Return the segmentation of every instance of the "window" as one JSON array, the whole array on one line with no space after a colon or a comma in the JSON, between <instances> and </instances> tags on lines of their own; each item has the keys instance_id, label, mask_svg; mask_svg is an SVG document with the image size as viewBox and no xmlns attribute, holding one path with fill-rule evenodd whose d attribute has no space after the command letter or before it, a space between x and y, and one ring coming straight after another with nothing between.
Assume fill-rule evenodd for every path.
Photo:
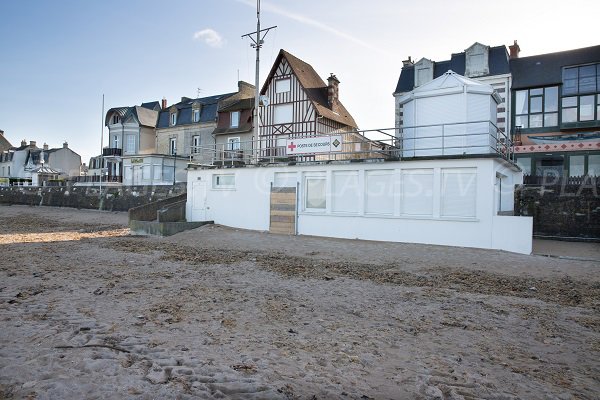
<instances>
[{"instance_id":1,"label":"window","mask_svg":"<svg viewBox=\"0 0 600 400\"><path fill-rule=\"evenodd\" d=\"M288 79L282 79L275 81L275 89L276 93L280 93L289 92L290 90L290 78L286 78Z\"/></svg>"},{"instance_id":2,"label":"window","mask_svg":"<svg viewBox=\"0 0 600 400\"><path fill-rule=\"evenodd\" d=\"M293 104L280 104L274 106L274 124L278 124L291 123L293 120Z\"/></svg>"},{"instance_id":3,"label":"window","mask_svg":"<svg viewBox=\"0 0 600 400\"><path fill-rule=\"evenodd\" d=\"M240 150L240 137L231 137L227 139L227 149L230 150Z\"/></svg>"},{"instance_id":4,"label":"window","mask_svg":"<svg viewBox=\"0 0 600 400\"><path fill-rule=\"evenodd\" d=\"M177 147L176 142L177 142L176 138L170 138L169 141L169 154L172 155L176 155L177 151Z\"/></svg>"},{"instance_id":5,"label":"window","mask_svg":"<svg viewBox=\"0 0 600 400\"><path fill-rule=\"evenodd\" d=\"M525 129L530 128L537 128L558 126L558 87L538 88L516 91L515 96L515 126L520 126Z\"/></svg>"},{"instance_id":6,"label":"window","mask_svg":"<svg viewBox=\"0 0 600 400\"><path fill-rule=\"evenodd\" d=\"M600 95L587 95L583 96L578 96L562 97L562 123L571 123L591 121L600 119Z\"/></svg>"},{"instance_id":7,"label":"window","mask_svg":"<svg viewBox=\"0 0 600 400\"><path fill-rule=\"evenodd\" d=\"M394 170L372 170L366 172L366 187L365 212L368 214L380 214L389 215L393 214L394 210L393 180L394 174Z\"/></svg>"},{"instance_id":8,"label":"window","mask_svg":"<svg viewBox=\"0 0 600 400\"><path fill-rule=\"evenodd\" d=\"M213 175L213 188L216 189L231 189L235 188L235 175L233 174L217 174Z\"/></svg>"},{"instance_id":9,"label":"window","mask_svg":"<svg viewBox=\"0 0 600 400\"><path fill-rule=\"evenodd\" d=\"M194 153L199 153L200 151L200 136L198 135L194 135L192 138L192 147L191 152Z\"/></svg>"},{"instance_id":10,"label":"window","mask_svg":"<svg viewBox=\"0 0 600 400\"><path fill-rule=\"evenodd\" d=\"M200 110L198 109L194 109L193 112L193 122L199 122L200 118ZM174 126L174 123L173 124Z\"/></svg>"},{"instance_id":11,"label":"window","mask_svg":"<svg viewBox=\"0 0 600 400\"><path fill-rule=\"evenodd\" d=\"M588 158L588 168L587 173L589 176L593 176L600 177L600 154L595 154L597 155L589 155Z\"/></svg>"},{"instance_id":12,"label":"window","mask_svg":"<svg viewBox=\"0 0 600 400\"><path fill-rule=\"evenodd\" d=\"M170 114L170 121L171 125L176 125L177 119L177 114L174 112Z\"/></svg>"},{"instance_id":13,"label":"window","mask_svg":"<svg viewBox=\"0 0 600 400\"><path fill-rule=\"evenodd\" d=\"M153 166L153 180L156 181L160 181L162 177L162 169L161 165L156 164L154 165Z\"/></svg>"},{"instance_id":14,"label":"window","mask_svg":"<svg viewBox=\"0 0 600 400\"><path fill-rule=\"evenodd\" d=\"M326 177L306 177L305 182L305 210L325 210L326 206Z\"/></svg>"},{"instance_id":15,"label":"window","mask_svg":"<svg viewBox=\"0 0 600 400\"><path fill-rule=\"evenodd\" d=\"M564 95L569 95L600 92L600 63L588 65L564 68L563 71L563 84L562 93Z\"/></svg>"},{"instance_id":16,"label":"window","mask_svg":"<svg viewBox=\"0 0 600 400\"><path fill-rule=\"evenodd\" d=\"M441 206L441 216L448 217L461 217L474 218L476 215L476 180L477 176L474 168L450 168L441 170L442 177Z\"/></svg>"},{"instance_id":17,"label":"window","mask_svg":"<svg viewBox=\"0 0 600 400\"><path fill-rule=\"evenodd\" d=\"M433 212L433 169L423 169L421 170L406 170L402 171L402 214L406 215L425 216L432 216Z\"/></svg>"},{"instance_id":18,"label":"window","mask_svg":"<svg viewBox=\"0 0 600 400\"><path fill-rule=\"evenodd\" d=\"M239 127L240 117L240 112L238 111L234 111L230 113L230 127L235 128Z\"/></svg>"},{"instance_id":19,"label":"window","mask_svg":"<svg viewBox=\"0 0 600 400\"><path fill-rule=\"evenodd\" d=\"M119 137L118 135L114 135L113 138L113 148L119 148Z\"/></svg>"},{"instance_id":20,"label":"window","mask_svg":"<svg viewBox=\"0 0 600 400\"><path fill-rule=\"evenodd\" d=\"M529 157L518 157L516 161L517 165L522 169L524 175L531 175L531 158Z\"/></svg>"},{"instance_id":21,"label":"window","mask_svg":"<svg viewBox=\"0 0 600 400\"><path fill-rule=\"evenodd\" d=\"M133 135L126 135L126 152L131 153L135 153L135 136Z\"/></svg>"},{"instance_id":22,"label":"window","mask_svg":"<svg viewBox=\"0 0 600 400\"><path fill-rule=\"evenodd\" d=\"M120 122L120 118L117 114L113 115L112 120L112 124L116 124Z\"/></svg>"},{"instance_id":23,"label":"window","mask_svg":"<svg viewBox=\"0 0 600 400\"><path fill-rule=\"evenodd\" d=\"M151 178L151 165L144 165L142 168L142 179L145 180L150 180Z\"/></svg>"},{"instance_id":24,"label":"window","mask_svg":"<svg viewBox=\"0 0 600 400\"><path fill-rule=\"evenodd\" d=\"M332 191L331 195L332 199L332 211L342 213L359 213L359 200L360 196L359 189L359 182L358 171L334 171L332 175Z\"/></svg>"},{"instance_id":25,"label":"window","mask_svg":"<svg viewBox=\"0 0 600 400\"><path fill-rule=\"evenodd\" d=\"M577 156L569 156L569 176L583 176L584 174L585 160L585 156L584 155L581 155Z\"/></svg>"}]
</instances>

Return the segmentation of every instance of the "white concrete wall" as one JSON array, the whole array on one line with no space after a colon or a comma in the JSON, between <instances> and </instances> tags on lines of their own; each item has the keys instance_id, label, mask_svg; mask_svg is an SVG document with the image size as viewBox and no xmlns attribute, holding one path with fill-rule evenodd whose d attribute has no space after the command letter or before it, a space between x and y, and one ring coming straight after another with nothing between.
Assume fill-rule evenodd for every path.
<instances>
[{"instance_id":1,"label":"white concrete wall","mask_svg":"<svg viewBox=\"0 0 600 400\"><path fill-rule=\"evenodd\" d=\"M288 166L261 168L201 169L188 171L188 191L187 214L190 221L202 219L229 226L264 231L269 229L270 188L276 173L286 173L286 181L299 184L298 203L298 234L402 242L421 243L505 250L526 253L530 253L532 236L532 223L529 217L497 217L496 171L500 170L514 182L519 181L521 174L497 159L461 159L352 164ZM474 177L474 188L465 183L465 187L474 190L473 216L448 216L448 197L443 196L443 177L457 171ZM305 209L305 178L322 174L326 179L326 208L318 210ZM409 194L409 189L415 187L409 179L415 171L431 175L432 187L419 193ZM389 177L379 194L366 195L367 181L374 171L379 171ZM216 175L235 175L235 186L217 189L213 183ZM334 188L333 176L339 176L347 171L355 184ZM422 202L431 205L423 215L412 215L407 205ZM379 215L366 205L370 201L382 208L389 204L389 214ZM351 211L335 212L343 202L343 208ZM509 193L511 188L507 185L503 188ZM199 214L197 207L203 208Z\"/></svg>"}]
</instances>

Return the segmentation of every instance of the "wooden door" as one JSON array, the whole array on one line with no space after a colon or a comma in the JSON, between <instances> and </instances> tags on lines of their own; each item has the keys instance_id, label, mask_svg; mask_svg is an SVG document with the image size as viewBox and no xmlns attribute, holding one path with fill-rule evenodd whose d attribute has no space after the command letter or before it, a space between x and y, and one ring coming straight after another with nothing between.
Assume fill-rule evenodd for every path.
<instances>
[{"instance_id":1,"label":"wooden door","mask_svg":"<svg viewBox=\"0 0 600 400\"><path fill-rule=\"evenodd\" d=\"M273 233L295 235L296 233L296 198L296 187L272 187L270 195L270 232Z\"/></svg>"}]
</instances>

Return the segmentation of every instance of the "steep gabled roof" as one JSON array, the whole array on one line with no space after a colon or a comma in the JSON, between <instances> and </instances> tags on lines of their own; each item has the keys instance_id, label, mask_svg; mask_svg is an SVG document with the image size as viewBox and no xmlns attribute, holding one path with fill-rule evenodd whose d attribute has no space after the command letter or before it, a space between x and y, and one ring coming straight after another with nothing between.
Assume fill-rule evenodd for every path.
<instances>
[{"instance_id":1,"label":"steep gabled roof","mask_svg":"<svg viewBox=\"0 0 600 400\"><path fill-rule=\"evenodd\" d=\"M7 140L3 134L0 134L0 152L3 151L5 151L13 147L11 143Z\"/></svg>"},{"instance_id":2,"label":"steep gabled roof","mask_svg":"<svg viewBox=\"0 0 600 400\"><path fill-rule=\"evenodd\" d=\"M277 67L285 56L294 74L304 89L309 99L319 114L324 117L355 128L357 127L356 122L339 99L333 110L328 104L328 100L327 92L328 86L312 67L311 65L296 57L285 50L281 49L263 86L260 94L265 94L268 86L275 74Z\"/></svg>"}]
</instances>

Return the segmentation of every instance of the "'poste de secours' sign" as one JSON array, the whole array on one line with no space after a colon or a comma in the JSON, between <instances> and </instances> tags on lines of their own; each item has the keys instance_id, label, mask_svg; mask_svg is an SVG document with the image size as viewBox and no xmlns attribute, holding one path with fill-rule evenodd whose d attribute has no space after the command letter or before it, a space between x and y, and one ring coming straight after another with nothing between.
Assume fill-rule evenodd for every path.
<instances>
[{"instance_id":1,"label":"'poste de secours' sign","mask_svg":"<svg viewBox=\"0 0 600 400\"><path fill-rule=\"evenodd\" d=\"M342 135L333 135L331 136L324 136L303 138L287 139L286 142L286 155L292 155L321 153L338 152L342 150Z\"/></svg>"}]
</instances>

